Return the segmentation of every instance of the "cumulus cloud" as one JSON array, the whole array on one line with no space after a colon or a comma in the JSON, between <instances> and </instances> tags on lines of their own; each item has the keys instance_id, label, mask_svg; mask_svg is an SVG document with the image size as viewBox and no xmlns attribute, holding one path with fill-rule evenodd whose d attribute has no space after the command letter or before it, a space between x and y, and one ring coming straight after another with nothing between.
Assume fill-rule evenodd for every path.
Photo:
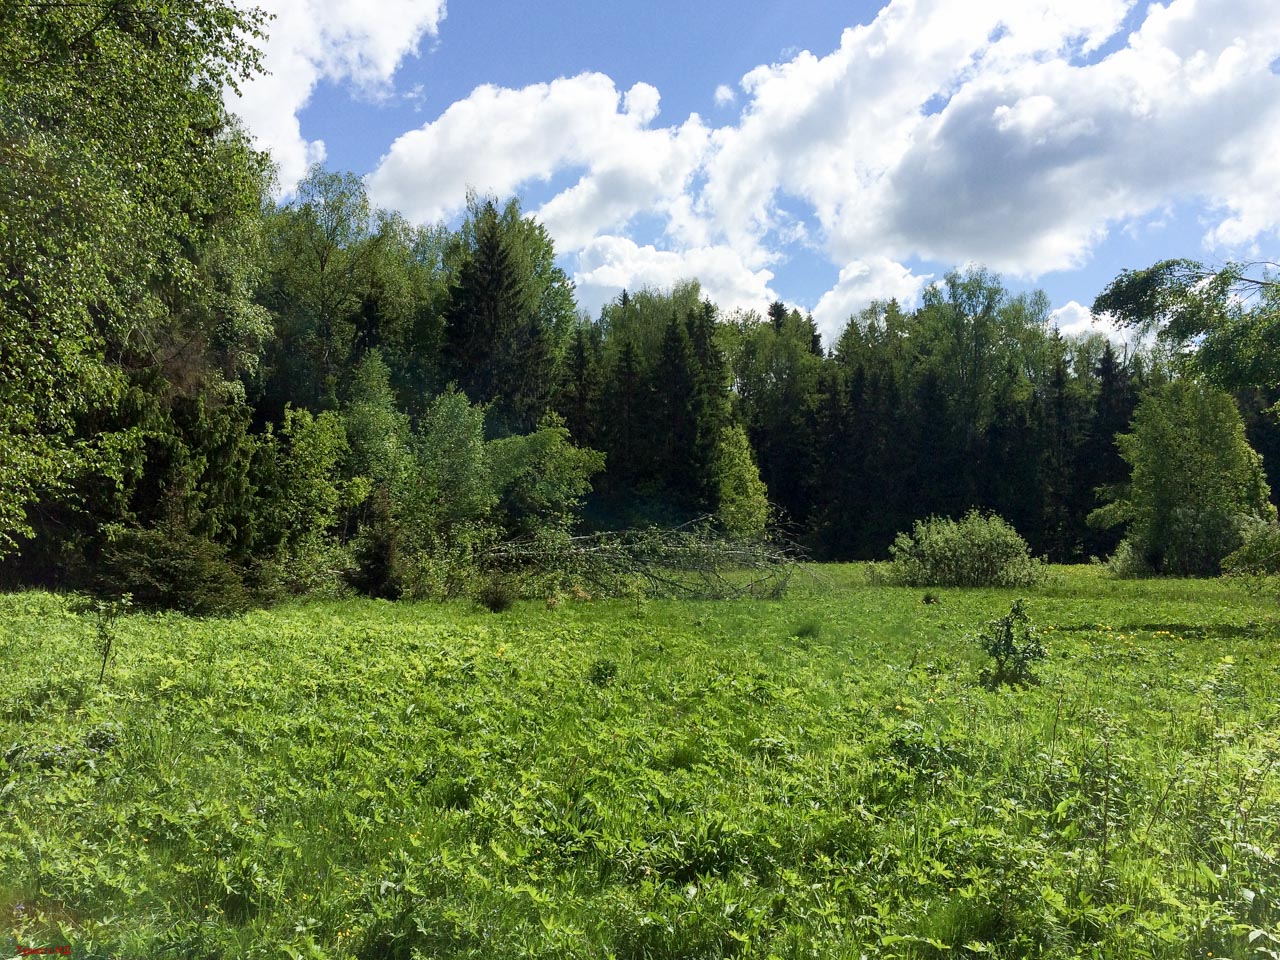
<instances>
[{"instance_id":1,"label":"cumulus cloud","mask_svg":"<svg viewBox=\"0 0 1280 960\"><path fill-rule=\"evenodd\" d=\"M841 269L839 281L814 304L815 317L829 334L869 299L894 296L910 302L922 280L901 264L914 259L950 263L978 261L1023 279L1081 266L1107 234L1189 206L1203 216L1206 245L1240 249L1280 235L1280 74L1280 13L1273 0L1172 0L1136 8L1136 0L890 0L870 23L844 30L836 49L824 56L798 51L715 90L717 106L741 102L741 113L714 130L696 115L659 121L660 91L645 83L621 92L607 75L592 73L516 89L481 86L431 122L396 139L369 181L374 198L420 221L448 217L461 208L467 186L506 195L534 182L566 182L536 213L573 263L586 306L638 283L662 284L695 274L726 306L767 304L775 265L796 253L817 251ZM627 225L642 212L663 225L664 235L648 247L626 238Z\"/></svg>"},{"instance_id":2,"label":"cumulus cloud","mask_svg":"<svg viewBox=\"0 0 1280 960\"><path fill-rule=\"evenodd\" d=\"M680 251L660 250L652 245L641 246L626 237L602 236L594 239L579 253L577 270L574 277L580 305L593 313L624 289L635 290L647 287L658 289L670 288L681 280L698 279L705 295L724 310L758 309L778 298L769 285L774 276L769 270L750 270L735 251L725 246L693 248Z\"/></svg>"},{"instance_id":3,"label":"cumulus cloud","mask_svg":"<svg viewBox=\"0 0 1280 960\"><path fill-rule=\"evenodd\" d=\"M823 58L805 52L784 63L756 68L742 80L750 98L739 125L718 130L698 210L731 245L764 259L778 221L777 197L788 195L807 201L821 226L828 253L838 264L877 253L957 262L976 259L1024 277L1079 266L1111 227L1174 201L1193 200L1223 211L1208 240L1238 245L1280 224L1280 191L1264 187L1280 174L1280 81L1268 66L1280 51L1280 16L1270 0L1223 0L1215 5L1182 0L1151 6L1139 30L1116 52L1097 60L1087 58L1120 29L1133 0L1090 0L1084 3L1002 0L957 4L941 0L895 0L871 24L845 31L839 49Z\"/></svg>"},{"instance_id":4,"label":"cumulus cloud","mask_svg":"<svg viewBox=\"0 0 1280 960\"><path fill-rule=\"evenodd\" d=\"M445 14L445 0L385 0L372 6L355 0L265 0L260 4L273 18L267 26L268 37L263 47L265 73L243 84L239 96L228 91L227 106L241 117L258 144L269 150L278 166L281 191L290 194L311 163L324 160L324 142L304 138L297 117L320 80L349 83L369 97L382 95L404 56L414 52L425 33L435 35Z\"/></svg>"},{"instance_id":5,"label":"cumulus cloud","mask_svg":"<svg viewBox=\"0 0 1280 960\"><path fill-rule=\"evenodd\" d=\"M376 201L397 208L416 221L425 222L449 217L463 208L467 188L506 195L533 181L545 181L564 169L581 169L579 180L535 212L562 250L581 248L602 231L623 226L636 212L660 210L680 197L690 176L701 163L708 145L708 131L696 113L677 127L650 129L659 111L659 93L653 86L640 82L621 94L607 75L589 73L517 89L482 86L448 108L439 118L396 139L368 183Z\"/></svg>"},{"instance_id":6,"label":"cumulus cloud","mask_svg":"<svg viewBox=\"0 0 1280 960\"><path fill-rule=\"evenodd\" d=\"M841 269L837 284L823 295L811 312L818 328L828 343L833 342L844 328L848 319L873 301L895 299L905 308L910 309L914 306L925 283L932 279L931 275L916 276L904 266L881 256L850 262Z\"/></svg>"},{"instance_id":7,"label":"cumulus cloud","mask_svg":"<svg viewBox=\"0 0 1280 960\"><path fill-rule=\"evenodd\" d=\"M1051 312L1048 321L1064 335L1071 336L1087 334L1099 334L1105 337L1118 347L1133 348L1143 340L1135 329L1121 327L1112 322L1107 316L1096 317L1089 308L1073 300Z\"/></svg>"}]
</instances>

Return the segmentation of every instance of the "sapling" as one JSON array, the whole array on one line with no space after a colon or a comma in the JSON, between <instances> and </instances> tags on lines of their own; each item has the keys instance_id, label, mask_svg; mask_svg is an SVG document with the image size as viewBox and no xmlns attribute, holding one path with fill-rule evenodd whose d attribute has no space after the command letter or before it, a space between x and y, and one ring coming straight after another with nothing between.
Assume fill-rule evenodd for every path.
<instances>
[{"instance_id":1,"label":"sapling","mask_svg":"<svg viewBox=\"0 0 1280 960\"><path fill-rule=\"evenodd\" d=\"M1022 686L1039 683L1032 671L1033 664L1046 658L1047 654L1043 644L1032 634L1032 623L1024 608L1025 601L1020 598L1015 600L1008 614L989 622L977 638L983 650L996 662L983 670L980 677L986 686L993 688L1003 685Z\"/></svg>"},{"instance_id":2,"label":"sapling","mask_svg":"<svg viewBox=\"0 0 1280 960\"><path fill-rule=\"evenodd\" d=\"M118 618L128 612L132 605L132 595L125 593L116 599L111 600L84 598L75 603L75 612L82 614L89 614L94 617L96 642L94 651L102 658L98 683L100 686L105 678L105 671L111 657L116 638L115 623Z\"/></svg>"}]
</instances>

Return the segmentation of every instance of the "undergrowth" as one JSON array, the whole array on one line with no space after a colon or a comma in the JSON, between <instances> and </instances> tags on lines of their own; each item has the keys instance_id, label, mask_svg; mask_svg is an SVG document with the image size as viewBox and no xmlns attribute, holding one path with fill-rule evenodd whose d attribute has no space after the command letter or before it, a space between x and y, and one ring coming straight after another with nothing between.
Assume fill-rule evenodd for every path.
<instances>
[{"instance_id":1,"label":"undergrowth","mask_svg":"<svg viewBox=\"0 0 1280 960\"><path fill-rule=\"evenodd\" d=\"M1038 685L987 690L973 681L984 656L970 638L1015 599L1005 591L948 591L944 604L921 604L919 591L867 586L854 568L824 568L821 587L806 579L786 601L517 602L499 618L464 600L444 605L356 601L311 603L215 621L141 612L115 619L112 664L103 677L95 620L47 593L0 597L0 649L7 667L0 714L0 950L67 945L79 957L956 957L1267 958L1280 917L1280 717L1275 606L1220 582L1113 582L1084 567L1025 593L1036 614L1030 635L1052 653L1037 665Z\"/></svg>"}]
</instances>

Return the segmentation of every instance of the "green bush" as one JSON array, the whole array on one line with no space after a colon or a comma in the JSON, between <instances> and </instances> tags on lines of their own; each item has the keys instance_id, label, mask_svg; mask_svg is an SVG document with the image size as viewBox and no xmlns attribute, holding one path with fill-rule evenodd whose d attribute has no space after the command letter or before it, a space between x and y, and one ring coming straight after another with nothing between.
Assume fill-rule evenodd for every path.
<instances>
[{"instance_id":1,"label":"green bush","mask_svg":"<svg viewBox=\"0 0 1280 960\"><path fill-rule=\"evenodd\" d=\"M1232 396L1194 381L1179 380L1164 384L1147 393L1135 412L1130 431L1115 438L1122 457L1131 467L1130 482L1111 491L1112 501L1089 514L1090 524L1106 527L1125 525L1125 540L1111 568L1119 575L1213 576L1221 572L1223 559L1241 547L1241 527L1251 519L1265 523L1276 518L1260 455L1249 446L1241 416Z\"/></svg>"},{"instance_id":2,"label":"green bush","mask_svg":"<svg viewBox=\"0 0 1280 960\"><path fill-rule=\"evenodd\" d=\"M1248 518L1241 526L1242 544L1221 563L1224 573L1235 575L1269 575L1280 574L1280 522Z\"/></svg>"},{"instance_id":3,"label":"green bush","mask_svg":"<svg viewBox=\"0 0 1280 960\"><path fill-rule=\"evenodd\" d=\"M1106 562L1106 567L1113 576L1122 579L1140 579L1157 575L1141 546L1133 538L1127 537L1119 543L1115 552Z\"/></svg>"},{"instance_id":4,"label":"green bush","mask_svg":"<svg viewBox=\"0 0 1280 960\"><path fill-rule=\"evenodd\" d=\"M196 616L219 616L241 612L250 606L252 598L238 570L227 558L225 549L178 526L166 526L158 528L116 528L110 531L97 580L97 592L109 596L132 595L134 604L145 609L170 609Z\"/></svg>"},{"instance_id":5,"label":"green bush","mask_svg":"<svg viewBox=\"0 0 1280 960\"><path fill-rule=\"evenodd\" d=\"M352 544L353 567L348 575L348 580L352 587L360 593L371 597L394 600L400 598L404 592L406 569L399 533L392 512L390 499L384 487L378 487L371 496L368 505L368 518Z\"/></svg>"},{"instance_id":6,"label":"green bush","mask_svg":"<svg viewBox=\"0 0 1280 960\"><path fill-rule=\"evenodd\" d=\"M1011 525L998 516L971 511L959 520L935 518L915 522L911 533L900 533L890 549L891 561L885 574L887 582L908 586L994 587L1014 587L1035 585L1043 579L1043 568L1040 562L1031 556L1027 544Z\"/></svg>"}]
</instances>

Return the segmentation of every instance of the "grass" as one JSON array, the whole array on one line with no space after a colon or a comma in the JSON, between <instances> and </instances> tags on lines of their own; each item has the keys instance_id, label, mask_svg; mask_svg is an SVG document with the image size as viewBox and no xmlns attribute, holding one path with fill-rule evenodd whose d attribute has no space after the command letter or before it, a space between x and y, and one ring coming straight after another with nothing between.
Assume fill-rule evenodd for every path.
<instances>
[{"instance_id":1,"label":"grass","mask_svg":"<svg viewBox=\"0 0 1280 960\"><path fill-rule=\"evenodd\" d=\"M103 683L94 622L47 593L0 596L0 943L0 951L69 944L74 957L944 957L1275 957L1280 945L1280 610L1221 582L1112 581L1095 568L1055 568L1046 584L1027 591L939 590L927 605L918 590L871 586L862 567L819 568L781 601L521 603L498 615L468 605L317 602L216 621L141 614L120 618ZM977 682L984 658L972 636L1020 595L1049 653L1034 687L988 690Z\"/></svg>"}]
</instances>

